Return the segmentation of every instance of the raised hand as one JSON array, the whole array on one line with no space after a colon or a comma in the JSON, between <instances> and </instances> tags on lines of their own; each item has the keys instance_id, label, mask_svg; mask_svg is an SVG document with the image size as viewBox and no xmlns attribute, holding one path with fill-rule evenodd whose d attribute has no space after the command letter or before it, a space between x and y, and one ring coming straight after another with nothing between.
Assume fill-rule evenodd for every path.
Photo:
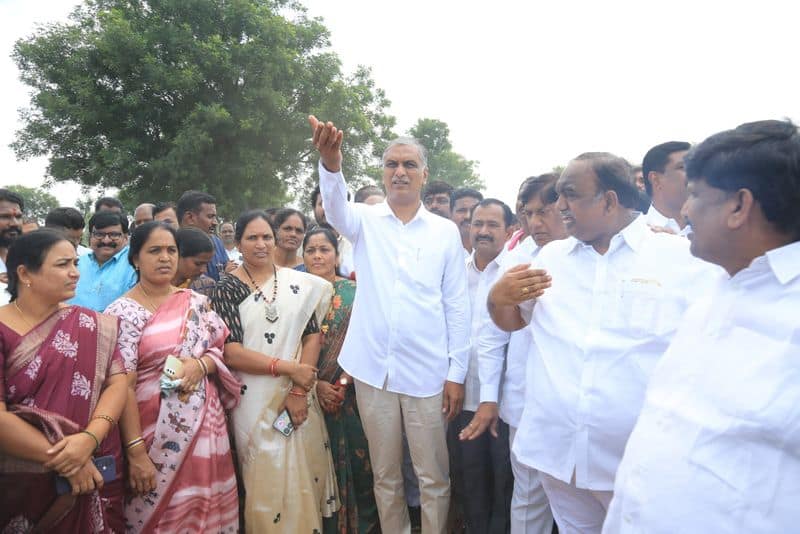
<instances>
[{"instance_id":1,"label":"raised hand","mask_svg":"<svg viewBox=\"0 0 800 534\"><path fill-rule=\"evenodd\" d=\"M335 127L331 121L326 123L319 121L314 115L309 115L308 120L312 130L312 143L320 154L322 163L327 170L331 172L340 172L343 158L341 148L343 136L343 132Z\"/></svg>"}]
</instances>

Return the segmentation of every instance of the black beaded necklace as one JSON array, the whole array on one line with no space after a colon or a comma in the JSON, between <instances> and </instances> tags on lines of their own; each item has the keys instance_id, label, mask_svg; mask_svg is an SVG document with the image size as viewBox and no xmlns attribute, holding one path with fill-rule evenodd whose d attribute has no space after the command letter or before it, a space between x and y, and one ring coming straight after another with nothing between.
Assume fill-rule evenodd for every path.
<instances>
[{"instance_id":1,"label":"black beaded necklace","mask_svg":"<svg viewBox=\"0 0 800 534\"><path fill-rule=\"evenodd\" d=\"M277 321L279 317L276 302L278 287L277 274L277 270L273 262L273 287L272 300L268 301L266 297L247 268L243 263L242 266L250 281L255 289L256 296L254 298L257 302L260 298L264 301L265 307L265 317L268 322L273 323Z\"/></svg>"}]
</instances>

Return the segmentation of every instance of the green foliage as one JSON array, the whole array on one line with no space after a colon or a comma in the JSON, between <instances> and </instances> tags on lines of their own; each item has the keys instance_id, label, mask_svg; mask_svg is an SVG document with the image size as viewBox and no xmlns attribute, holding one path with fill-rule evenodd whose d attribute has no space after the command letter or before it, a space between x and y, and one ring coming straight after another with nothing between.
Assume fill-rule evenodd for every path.
<instances>
[{"instance_id":1,"label":"green foliage","mask_svg":"<svg viewBox=\"0 0 800 534\"><path fill-rule=\"evenodd\" d=\"M42 224L47 213L60 205L56 197L44 190L31 188L20 185L13 185L5 187L18 194L23 198L25 206L24 213L25 217L35 218Z\"/></svg>"},{"instance_id":2,"label":"green foliage","mask_svg":"<svg viewBox=\"0 0 800 534\"><path fill-rule=\"evenodd\" d=\"M409 131L409 135L418 139L428 150L428 157L429 179L442 180L456 187L468 187L480 190L484 188L485 184L476 171L477 161L468 160L453 151L449 136L449 128L447 124L436 119L422 118Z\"/></svg>"},{"instance_id":3,"label":"green foliage","mask_svg":"<svg viewBox=\"0 0 800 534\"><path fill-rule=\"evenodd\" d=\"M145 201L176 200L185 189L203 189L216 196L222 213L235 213L249 207L277 206L307 189L315 158L311 150L306 116L310 113L335 121L348 136L345 173L353 177L363 176L377 144L390 137L394 119L383 112L389 103L363 67L349 77L342 74L339 59L329 49L329 33L319 19L309 19L300 4L285 0L87 0L73 12L70 23L44 26L34 36L17 41L13 54L23 81L34 89L30 109L22 110L23 127L12 146L20 158L49 154L48 174L55 180L76 180L85 186L117 187L126 206Z\"/></svg>"}]
</instances>

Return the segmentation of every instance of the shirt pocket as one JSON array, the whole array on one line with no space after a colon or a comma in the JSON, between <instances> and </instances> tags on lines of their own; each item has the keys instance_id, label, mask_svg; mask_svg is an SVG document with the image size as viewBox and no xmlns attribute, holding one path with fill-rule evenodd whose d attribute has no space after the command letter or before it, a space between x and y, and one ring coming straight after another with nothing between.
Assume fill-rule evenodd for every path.
<instances>
[{"instance_id":1,"label":"shirt pocket","mask_svg":"<svg viewBox=\"0 0 800 534\"><path fill-rule=\"evenodd\" d=\"M623 320L624 326L634 337L648 337L668 335L676 329L684 308L681 298L665 287L657 279L643 278L630 278L622 280L620 288L621 294L621 313Z\"/></svg>"},{"instance_id":2,"label":"shirt pocket","mask_svg":"<svg viewBox=\"0 0 800 534\"><path fill-rule=\"evenodd\" d=\"M442 275L442 270L441 265L443 261L441 253L437 255L430 253L433 251L426 251L422 248L417 248L406 251L400 261L401 267L404 267L415 286L425 290L437 292L437 295L441 291Z\"/></svg>"}]
</instances>

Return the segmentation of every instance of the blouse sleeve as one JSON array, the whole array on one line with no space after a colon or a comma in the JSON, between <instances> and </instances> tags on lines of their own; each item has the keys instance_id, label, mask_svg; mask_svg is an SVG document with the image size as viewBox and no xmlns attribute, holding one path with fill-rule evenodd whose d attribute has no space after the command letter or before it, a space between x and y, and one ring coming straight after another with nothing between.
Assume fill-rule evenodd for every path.
<instances>
[{"instance_id":1,"label":"blouse sleeve","mask_svg":"<svg viewBox=\"0 0 800 534\"><path fill-rule=\"evenodd\" d=\"M228 327L229 333L224 343L243 343L243 328L239 311L239 305L246 299L249 294L249 289L239 279L234 276L225 276L220 282L215 285L211 295L211 304L217 314Z\"/></svg>"},{"instance_id":2,"label":"blouse sleeve","mask_svg":"<svg viewBox=\"0 0 800 534\"><path fill-rule=\"evenodd\" d=\"M313 312L308 322L302 335L302 337L313 334L319 333L320 331L319 325L316 316L316 312Z\"/></svg>"},{"instance_id":3,"label":"blouse sleeve","mask_svg":"<svg viewBox=\"0 0 800 534\"><path fill-rule=\"evenodd\" d=\"M138 348L146 321L144 314L146 313L142 308L135 306L127 300L119 299L110 305L105 311L106 314L113 315L119 319L119 328L117 344L126 372L136 372L138 365Z\"/></svg>"}]
</instances>

